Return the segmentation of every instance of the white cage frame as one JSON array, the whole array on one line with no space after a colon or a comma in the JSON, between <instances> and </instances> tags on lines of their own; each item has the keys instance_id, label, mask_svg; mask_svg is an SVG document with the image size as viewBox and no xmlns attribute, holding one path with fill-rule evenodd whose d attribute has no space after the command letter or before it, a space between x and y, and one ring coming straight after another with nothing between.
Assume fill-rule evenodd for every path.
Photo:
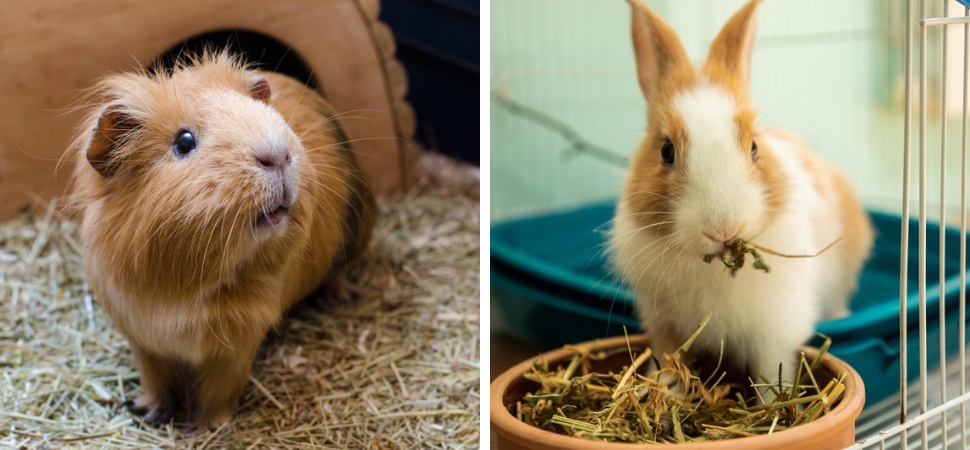
<instances>
[{"instance_id":1,"label":"white cage frame","mask_svg":"<svg viewBox=\"0 0 970 450\"><path fill-rule=\"evenodd\" d=\"M927 148L927 108L928 64L927 60L929 33L931 28L942 29L942 93L940 201L940 224L946 224L945 186L946 182L946 106L947 26L962 24L964 40L961 166L960 267L959 312L962 319L966 317L966 288L967 176L968 120L968 80L970 76L970 8L965 8L963 17L947 17L947 7L951 0L943 0L943 17L928 17L927 11L929 0L919 0L920 13L918 22L914 23L913 11L916 0L906 0L905 77L904 127L904 159L900 272L900 371L899 424L859 441L847 449L878 448L884 450L888 439L898 436L900 448L909 449L907 432L918 425L920 429L920 446L925 450L929 448L929 420L939 416L940 443L943 449L960 444L958 448L967 448L966 402L970 401L966 388L966 347L959 353L959 395L948 400L946 390L946 365L945 302L940 301L940 404L930 409L927 401L926 296ZM919 96L918 109L919 127L918 146L919 154L918 224L919 353L919 415L907 418L907 291L912 152L912 84L913 34L911 26L919 24ZM960 429L958 440L949 441L946 416L948 411L959 407ZM941 291L945 286L945 252L941 251L939 272ZM962 347L966 341L966 320L959 320L959 337ZM945 226L941 226L939 240L942 249L945 241Z\"/></svg>"}]
</instances>

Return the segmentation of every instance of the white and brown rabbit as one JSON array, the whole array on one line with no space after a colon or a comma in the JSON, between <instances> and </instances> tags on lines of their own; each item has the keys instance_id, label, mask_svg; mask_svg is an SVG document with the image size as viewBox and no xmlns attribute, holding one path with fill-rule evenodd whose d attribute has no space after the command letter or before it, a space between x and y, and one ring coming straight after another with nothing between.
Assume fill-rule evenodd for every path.
<instances>
[{"instance_id":1,"label":"white and brown rabbit","mask_svg":"<svg viewBox=\"0 0 970 450\"><path fill-rule=\"evenodd\" d=\"M781 363L793 371L798 347L812 336L818 319L846 315L848 300L857 287L857 277L873 246L873 229L847 178L792 135L775 129L759 129L755 124L756 112L749 100L750 65L758 0L750 1L730 19L713 41L705 64L694 68L672 28L638 0L631 0L633 41L639 82L647 101L647 133L634 156L616 216L610 247L616 269L636 292L638 313L652 339L655 352L674 353L710 311L712 318L691 349L692 356L702 359L701 367L717 361L723 339L730 380L744 380L761 372L775 380ZM790 259L765 255L772 271L766 273L747 268L730 277L721 263L705 264L704 256L721 252L738 238L786 254L813 254L840 238L844 239L819 257Z\"/></svg>"}]
</instances>

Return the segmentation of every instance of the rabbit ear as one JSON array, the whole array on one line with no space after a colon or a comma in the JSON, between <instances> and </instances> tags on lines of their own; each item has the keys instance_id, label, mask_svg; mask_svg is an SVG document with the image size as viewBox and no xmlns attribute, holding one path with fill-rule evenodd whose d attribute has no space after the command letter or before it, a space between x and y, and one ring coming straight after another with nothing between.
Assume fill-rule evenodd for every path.
<instances>
[{"instance_id":1,"label":"rabbit ear","mask_svg":"<svg viewBox=\"0 0 970 450\"><path fill-rule=\"evenodd\" d=\"M632 8L632 37L639 82L644 94L648 99L657 92L659 85L673 73L677 70L686 68L692 70L686 53L679 39L670 26L645 5L638 0L629 0Z\"/></svg>"},{"instance_id":2,"label":"rabbit ear","mask_svg":"<svg viewBox=\"0 0 970 450\"><path fill-rule=\"evenodd\" d=\"M740 10L732 16L712 42L705 67L706 71L726 75L738 82L743 86L748 86L750 79L751 56L756 30L756 12L761 0L751 0Z\"/></svg>"}]
</instances>

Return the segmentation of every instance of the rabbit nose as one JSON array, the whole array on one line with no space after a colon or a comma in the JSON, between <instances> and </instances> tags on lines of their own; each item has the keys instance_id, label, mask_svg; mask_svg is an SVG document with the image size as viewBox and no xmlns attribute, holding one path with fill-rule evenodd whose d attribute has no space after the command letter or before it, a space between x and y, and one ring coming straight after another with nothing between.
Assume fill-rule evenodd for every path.
<instances>
[{"instance_id":1,"label":"rabbit nose","mask_svg":"<svg viewBox=\"0 0 970 450\"><path fill-rule=\"evenodd\" d=\"M287 148L271 147L257 150L256 155L256 162L259 167L267 171L280 170L291 164L291 156Z\"/></svg>"},{"instance_id":2,"label":"rabbit nose","mask_svg":"<svg viewBox=\"0 0 970 450\"><path fill-rule=\"evenodd\" d=\"M734 227L730 228L723 228L710 232L704 232L705 236L718 243L730 244L732 242L737 239L740 227Z\"/></svg>"}]
</instances>

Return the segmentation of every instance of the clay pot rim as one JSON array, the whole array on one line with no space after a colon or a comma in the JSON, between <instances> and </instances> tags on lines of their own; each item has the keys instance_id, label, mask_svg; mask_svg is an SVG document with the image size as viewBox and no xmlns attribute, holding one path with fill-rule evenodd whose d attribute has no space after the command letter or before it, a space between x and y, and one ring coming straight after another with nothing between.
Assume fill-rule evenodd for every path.
<instances>
[{"instance_id":1,"label":"clay pot rim","mask_svg":"<svg viewBox=\"0 0 970 450\"><path fill-rule=\"evenodd\" d=\"M845 389L843 397L837 406L827 414L809 424L769 435L709 442L677 444L672 448L679 450L717 450L736 449L740 445L756 448L779 448L783 445L807 440L842 429L838 425L846 422L853 424L865 404L864 384L858 373L842 360L827 353L821 363L834 373L844 369L847 373L844 381ZM508 386L529 369L535 357L520 363L507 370L491 383L489 404L491 429L501 436L519 443L525 448L560 448L565 450L576 449L628 450L632 448L642 448L644 444L628 443L609 443L575 438L532 427L518 420L507 411L502 399ZM575 345L582 346L595 343L595 350L602 350L626 345L626 337L620 336ZM540 355L548 361L561 359L570 355L566 349L557 349ZM630 345L647 345L650 338L644 334L629 337ZM810 359L818 355L818 349L804 345L800 350Z\"/></svg>"}]
</instances>

